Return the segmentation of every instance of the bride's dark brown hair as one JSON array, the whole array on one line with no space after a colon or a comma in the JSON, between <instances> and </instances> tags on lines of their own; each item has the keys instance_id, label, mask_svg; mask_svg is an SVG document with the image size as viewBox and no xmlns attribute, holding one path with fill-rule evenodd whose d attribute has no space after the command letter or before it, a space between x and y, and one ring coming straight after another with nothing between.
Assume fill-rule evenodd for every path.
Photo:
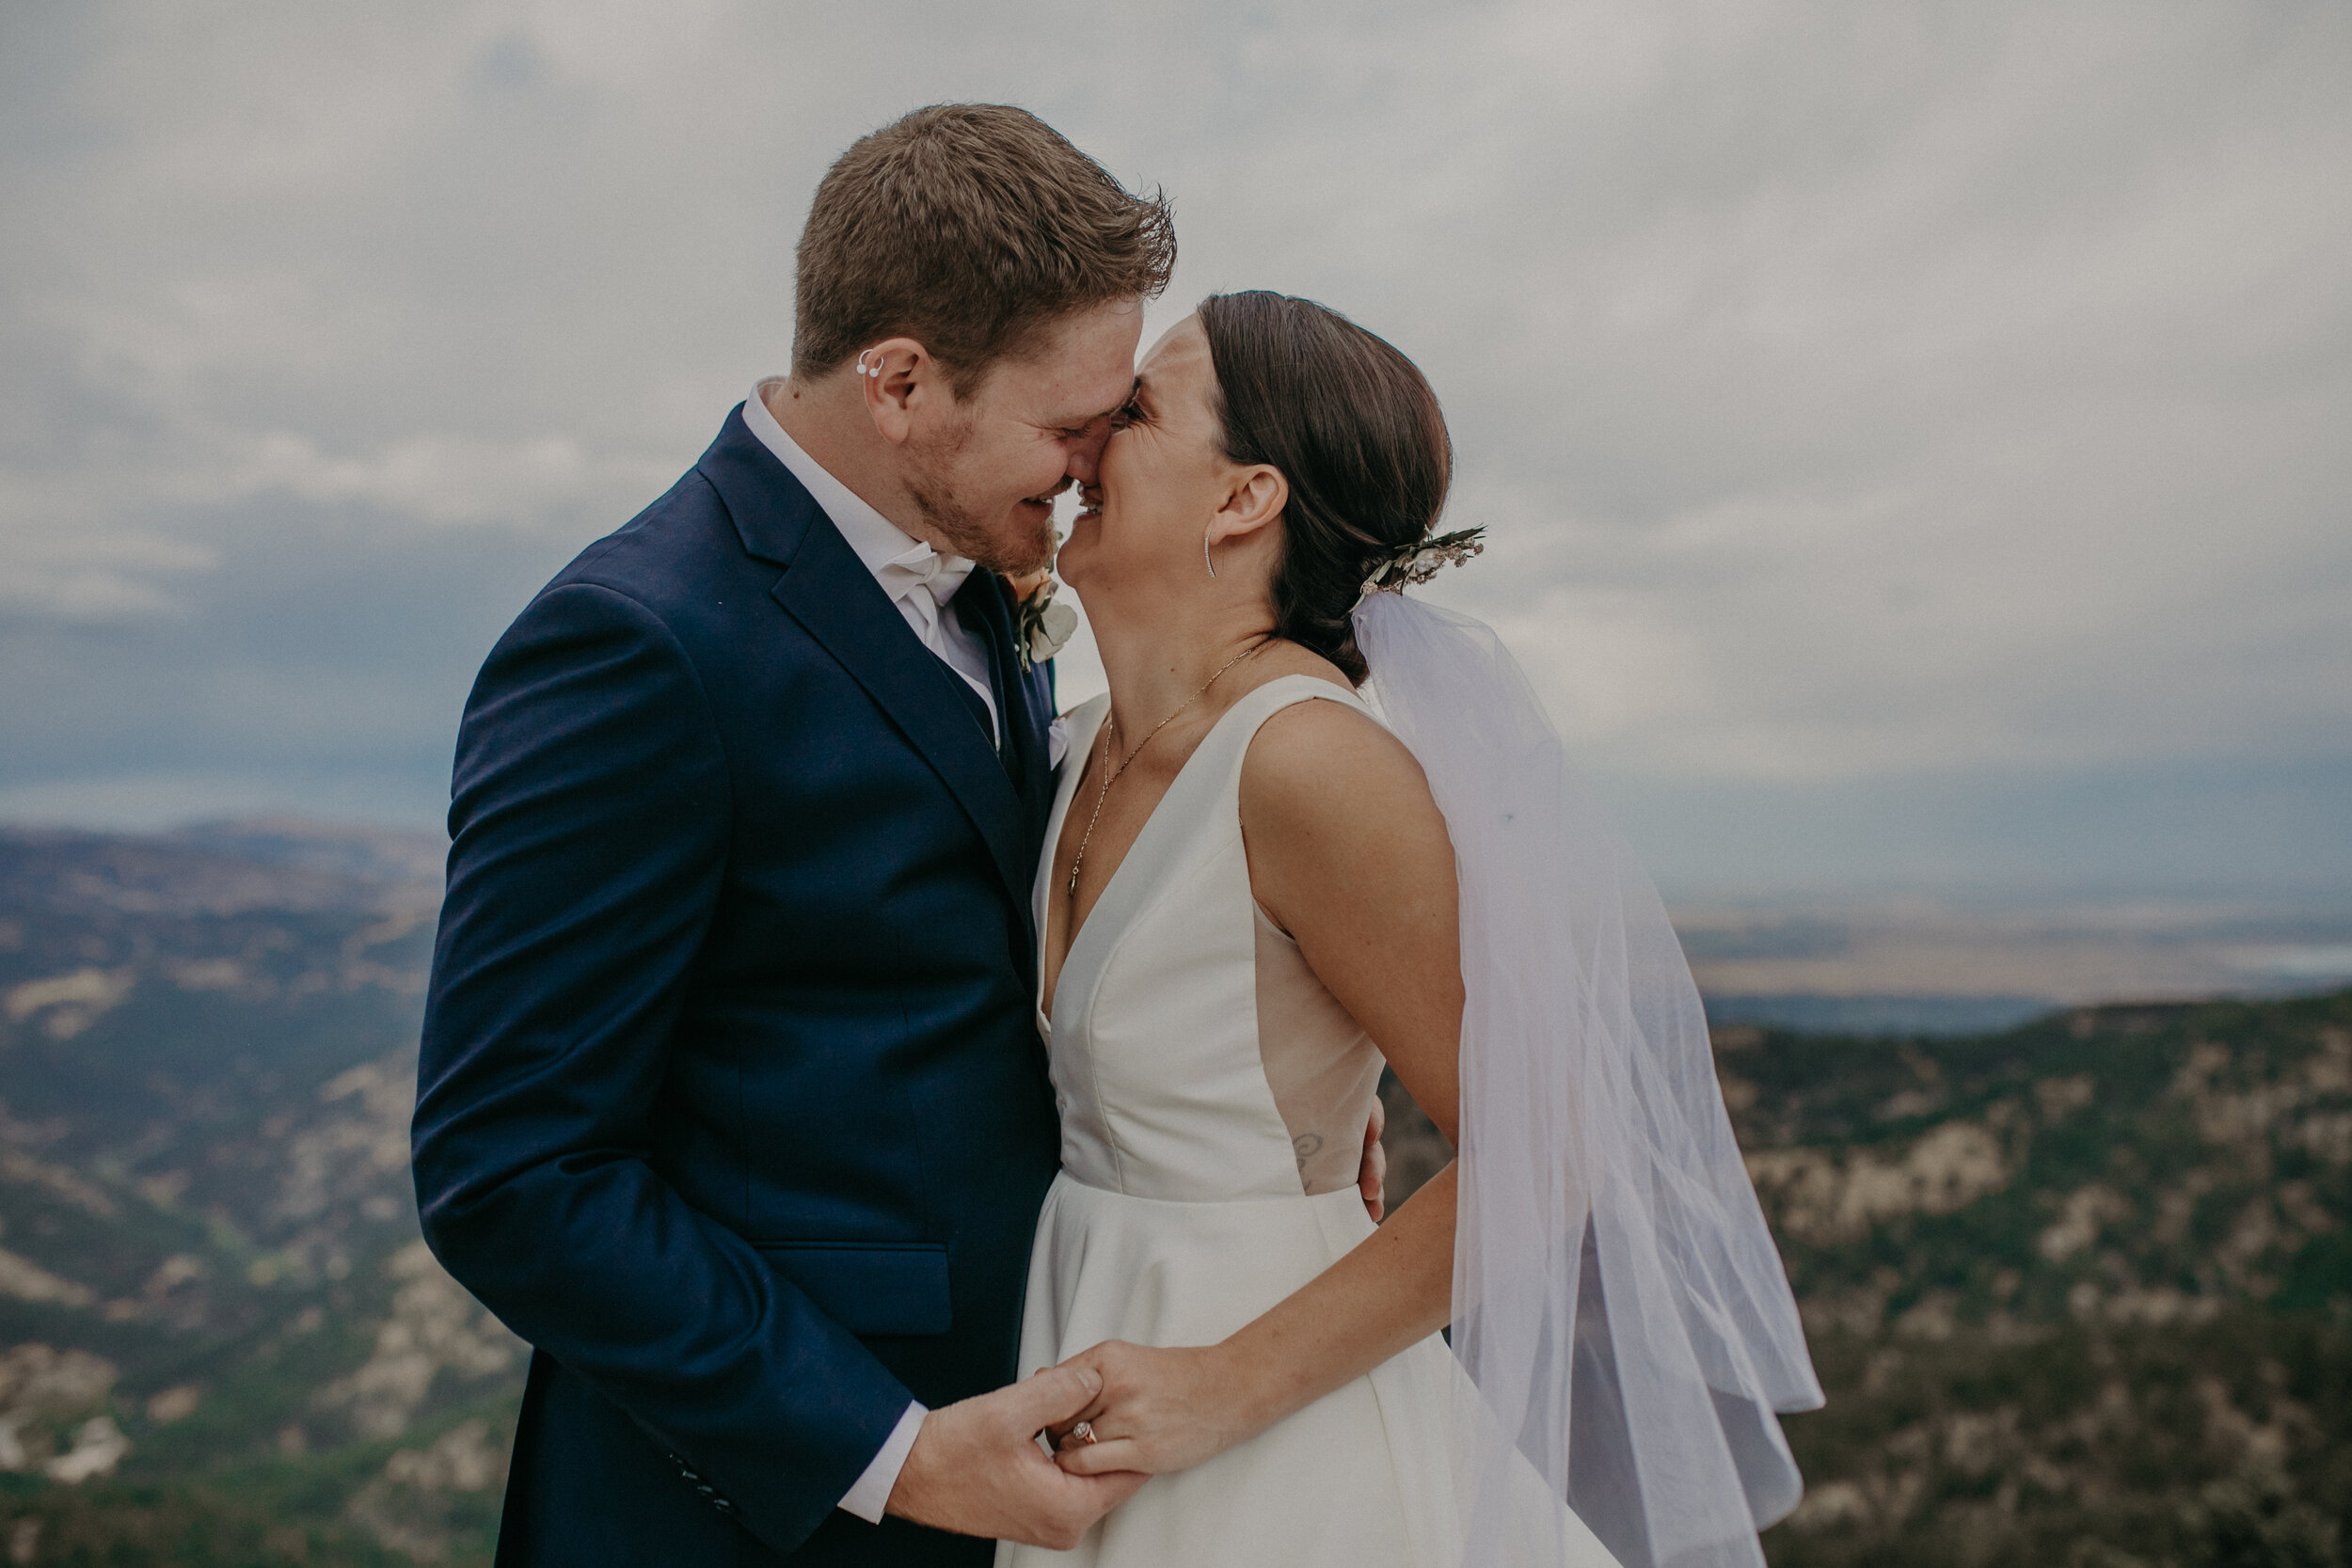
<instances>
[{"instance_id":1,"label":"bride's dark brown hair","mask_svg":"<svg viewBox=\"0 0 2352 1568\"><path fill-rule=\"evenodd\" d=\"M1451 479L1453 450L1436 395L1415 365L1391 344L1317 302L1259 290L1209 296L1197 309L1211 350L1225 456L1238 464L1266 464L1288 480L1281 556L1272 583L1278 634L1328 659L1357 684L1369 673L1349 619L1364 582L1378 563L1428 536L1443 507Z\"/></svg>"}]
</instances>

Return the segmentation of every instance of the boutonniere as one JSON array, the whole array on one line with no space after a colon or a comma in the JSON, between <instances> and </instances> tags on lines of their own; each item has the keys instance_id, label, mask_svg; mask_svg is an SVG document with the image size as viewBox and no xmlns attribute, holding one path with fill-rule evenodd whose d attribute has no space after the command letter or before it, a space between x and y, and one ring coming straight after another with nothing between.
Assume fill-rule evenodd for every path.
<instances>
[{"instance_id":1,"label":"boutonniere","mask_svg":"<svg viewBox=\"0 0 2352 1568\"><path fill-rule=\"evenodd\" d=\"M1015 643L1022 672L1028 673L1036 663L1053 659L1074 633L1080 617L1072 606L1056 602L1057 582L1049 574L1019 599Z\"/></svg>"}]
</instances>

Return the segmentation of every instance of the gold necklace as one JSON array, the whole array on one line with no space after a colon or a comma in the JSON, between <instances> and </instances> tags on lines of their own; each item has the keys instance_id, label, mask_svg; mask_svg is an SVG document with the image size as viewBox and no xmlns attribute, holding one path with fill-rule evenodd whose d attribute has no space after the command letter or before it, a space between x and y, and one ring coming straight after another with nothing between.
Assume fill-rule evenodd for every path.
<instances>
[{"instance_id":1,"label":"gold necklace","mask_svg":"<svg viewBox=\"0 0 2352 1568\"><path fill-rule=\"evenodd\" d=\"M1118 768L1107 771L1077 851L1066 888L1066 894L1074 897L1085 855L1109 789L1163 729L1208 690L1224 673L1263 646L1272 639L1265 638L1247 648L1221 666L1197 690L1151 731ZM1103 766L1108 770L1112 739L1117 728L1115 711L1105 715Z\"/></svg>"}]
</instances>

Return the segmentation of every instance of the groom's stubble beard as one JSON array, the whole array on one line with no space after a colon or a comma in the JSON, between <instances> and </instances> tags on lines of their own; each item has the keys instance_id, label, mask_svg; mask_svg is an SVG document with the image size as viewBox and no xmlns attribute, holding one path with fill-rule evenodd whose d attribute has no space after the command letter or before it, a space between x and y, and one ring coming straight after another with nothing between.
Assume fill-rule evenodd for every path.
<instances>
[{"instance_id":1,"label":"groom's stubble beard","mask_svg":"<svg viewBox=\"0 0 2352 1568\"><path fill-rule=\"evenodd\" d=\"M956 462L969 444L974 421L966 420L909 454L910 461L904 480L909 497L927 525L954 553L967 558L980 567L1009 577L1026 576L1051 563L1057 541L1050 514L1033 535L1009 537L988 526L955 493Z\"/></svg>"}]
</instances>

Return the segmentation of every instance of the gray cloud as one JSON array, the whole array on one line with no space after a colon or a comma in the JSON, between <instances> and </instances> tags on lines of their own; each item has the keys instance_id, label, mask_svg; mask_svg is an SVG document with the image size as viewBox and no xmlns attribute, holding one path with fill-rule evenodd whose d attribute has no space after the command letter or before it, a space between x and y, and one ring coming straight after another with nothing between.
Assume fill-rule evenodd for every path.
<instances>
[{"instance_id":1,"label":"gray cloud","mask_svg":"<svg viewBox=\"0 0 2352 1568\"><path fill-rule=\"evenodd\" d=\"M912 103L951 97L1027 103L1131 181L1164 183L1177 200L1184 261L1160 325L1211 288L1268 285L1326 298L1413 352L1445 398L1462 456L1455 520L1490 522L1496 547L1443 592L1504 628L1651 855L1683 884L2018 877L2106 883L2342 879L2352 735L2352 15L2333 4L1523 4L1206 7L441 3L370 12L266 4L196 11L145 3L10 9L0 30L0 814L158 816L238 803L426 812L472 664L532 585L663 487L789 341L789 248L815 179L840 146Z\"/></svg>"}]
</instances>

